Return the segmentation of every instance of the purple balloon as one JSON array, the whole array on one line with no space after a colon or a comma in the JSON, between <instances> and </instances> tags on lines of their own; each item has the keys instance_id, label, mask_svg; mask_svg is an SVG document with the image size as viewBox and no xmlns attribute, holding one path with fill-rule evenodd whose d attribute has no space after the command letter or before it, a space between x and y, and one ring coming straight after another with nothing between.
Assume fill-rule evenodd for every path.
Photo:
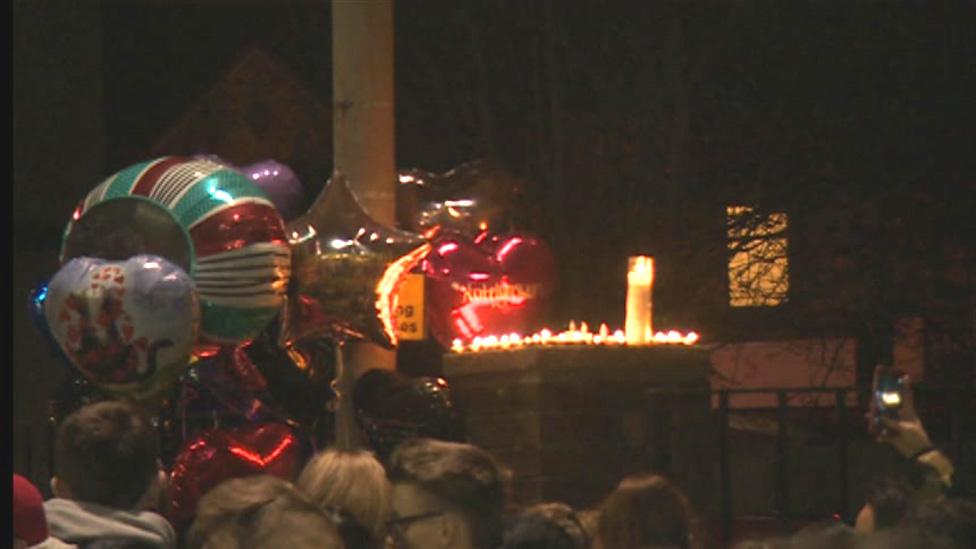
<instances>
[{"instance_id":1,"label":"purple balloon","mask_svg":"<svg viewBox=\"0 0 976 549\"><path fill-rule=\"evenodd\" d=\"M266 193L286 222L304 213L304 192L301 182L289 167L274 160L265 160L250 165L237 168Z\"/></svg>"}]
</instances>

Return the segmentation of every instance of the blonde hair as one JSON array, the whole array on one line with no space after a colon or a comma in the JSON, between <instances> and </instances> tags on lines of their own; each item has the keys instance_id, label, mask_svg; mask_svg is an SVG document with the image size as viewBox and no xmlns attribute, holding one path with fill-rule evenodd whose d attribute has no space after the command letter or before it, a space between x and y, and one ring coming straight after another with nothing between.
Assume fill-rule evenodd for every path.
<instances>
[{"instance_id":1,"label":"blonde hair","mask_svg":"<svg viewBox=\"0 0 976 549\"><path fill-rule=\"evenodd\" d=\"M301 549L337 549L344 547L339 534L330 517L303 496L288 482L269 474L227 480L200 498L196 519L188 535L186 547L190 549L229 549L289 547Z\"/></svg>"},{"instance_id":2,"label":"blonde hair","mask_svg":"<svg viewBox=\"0 0 976 549\"><path fill-rule=\"evenodd\" d=\"M385 470L372 453L365 451L342 451L335 449L329 449L315 455L302 470L297 482L298 489L310 500L321 507L330 507L345 510L375 538L382 539L391 510L392 487L387 478Z\"/></svg>"}]
</instances>

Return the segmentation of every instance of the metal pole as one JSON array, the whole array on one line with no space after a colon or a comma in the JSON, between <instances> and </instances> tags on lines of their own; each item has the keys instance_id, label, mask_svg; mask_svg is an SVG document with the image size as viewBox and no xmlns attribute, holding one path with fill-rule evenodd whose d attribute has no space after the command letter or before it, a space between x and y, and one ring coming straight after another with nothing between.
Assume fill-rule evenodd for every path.
<instances>
[{"instance_id":1,"label":"metal pole","mask_svg":"<svg viewBox=\"0 0 976 549\"><path fill-rule=\"evenodd\" d=\"M355 195L370 215L379 222L391 225L395 223L394 59L393 0L354 1L332 0L333 116L334 167L346 176ZM366 370L376 368L392 370L396 369L396 354L370 343L350 343L345 346L345 366L337 383L340 391L350 394L355 379ZM357 433L344 431L353 428L351 401L340 398L336 412L337 440L353 441Z\"/></svg>"},{"instance_id":2,"label":"metal pole","mask_svg":"<svg viewBox=\"0 0 976 549\"><path fill-rule=\"evenodd\" d=\"M732 507L730 450L728 441L729 395L728 391L719 391L719 446L720 468L720 479L722 499L721 521L723 539L726 544L732 541L732 521L733 511Z\"/></svg>"},{"instance_id":3,"label":"metal pole","mask_svg":"<svg viewBox=\"0 0 976 549\"><path fill-rule=\"evenodd\" d=\"M787 426L788 404L787 391L777 391L778 404L777 465L777 508L783 528L789 529L789 463Z\"/></svg>"},{"instance_id":4,"label":"metal pole","mask_svg":"<svg viewBox=\"0 0 976 549\"><path fill-rule=\"evenodd\" d=\"M848 453L847 419L846 410L846 390L840 389L835 392L837 416L837 424L839 483L839 511L842 517L846 518L848 510L848 496L849 492L848 479L849 462Z\"/></svg>"}]
</instances>

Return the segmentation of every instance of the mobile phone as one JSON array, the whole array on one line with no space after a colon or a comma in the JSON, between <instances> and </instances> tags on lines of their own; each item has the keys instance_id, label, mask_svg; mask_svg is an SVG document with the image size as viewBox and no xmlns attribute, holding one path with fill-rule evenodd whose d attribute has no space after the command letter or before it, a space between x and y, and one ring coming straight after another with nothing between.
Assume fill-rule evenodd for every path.
<instances>
[{"instance_id":1,"label":"mobile phone","mask_svg":"<svg viewBox=\"0 0 976 549\"><path fill-rule=\"evenodd\" d=\"M880 367L877 372L872 392L873 397L872 416L872 429L879 434L884 428L882 417L895 420L899 419L899 413L905 401L905 374L890 367Z\"/></svg>"}]
</instances>

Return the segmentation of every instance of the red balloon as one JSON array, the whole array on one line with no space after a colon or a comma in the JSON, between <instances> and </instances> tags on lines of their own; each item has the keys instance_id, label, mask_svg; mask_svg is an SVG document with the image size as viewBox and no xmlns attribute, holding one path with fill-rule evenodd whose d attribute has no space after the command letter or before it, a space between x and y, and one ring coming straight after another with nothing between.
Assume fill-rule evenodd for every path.
<instances>
[{"instance_id":1,"label":"red balloon","mask_svg":"<svg viewBox=\"0 0 976 549\"><path fill-rule=\"evenodd\" d=\"M513 233L491 236L484 233L473 240L456 233L435 239L431 252L421 265L428 280L427 317L432 335L443 347L449 347L455 338L467 342L478 336L516 333L524 335L540 328L546 306L556 284L556 264L554 255L543 241L528 233Z\"/></svg>"},{"instance_id":2,"label":"red balloon","mask_svg":"<svg viewBox=\"0 0 976 549\"><path fill-rule=\"evenodd\" d=\"M507 276L510 283L544 284L543 290L547 296L551 294L558 280L557 262L554 254L544 241L533 235L521 232L513 232L505 234L489 236L481 241L481 246L500 267L502 272Z\"/></svg>"},{"instance_id":3,"label":"red balloon","mask_svg":"<svg viewBox=\"0 0 976 549\"><path fill-rule=\"evenodd\" d=\"M169 486L170 520L179 531L188 527L193 520L199 499L214 487L229 479L261 474L270 474L290 481L296 476L300 465L300 454L299 441L289 427L275 423L247 424L233 429L212 429L202 432L186 443L174 461Z\"/></svg>"}]
</instances>

